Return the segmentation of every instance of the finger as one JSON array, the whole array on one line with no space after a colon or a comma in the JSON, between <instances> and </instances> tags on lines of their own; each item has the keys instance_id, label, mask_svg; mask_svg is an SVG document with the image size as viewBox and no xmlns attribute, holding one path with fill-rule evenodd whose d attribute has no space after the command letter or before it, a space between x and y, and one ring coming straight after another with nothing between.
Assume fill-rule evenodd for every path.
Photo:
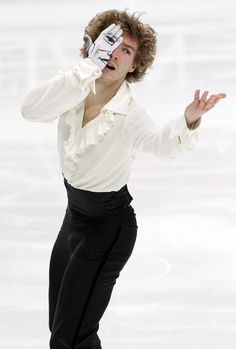
<instances>
[{"instance_id":1,"label":"finger","mask_svg":"<svg viewBox=\"0 0 236 349\"><path fill-rule=\"evenodd\" d=\"M217 97L218 99L218 97L225 98L226 96L226 94L224 93L220 93L216 95Z\"/></svg>"},{"instance_id":2,"label":"finger","mask_svg":"<svg viewBox=\"0 0 236 349\"><path fill-rule=\"evenodd\" d=\"M204 96L203 101L201 105L199 103L199 107L204 109L206 111L212 108L221 98L225 98L226 96L226 94L224 93L220 93L216 95L214 94L213 93L207 101L205 97ZM205 100L205 104L203 104L204 102L204 98Z\"/></svg>"},{"instance_id":3,"label":"finger","mask_svg":"<svg viewBox=\"0 0 236 349\"><path fill-rule=\"evenodd\" d=\"M204 107L207 97L207 93L208 95L209 91L204 91L204 92L200 100L199 107L202 108Z\"/></svg>"},{"instance_id":4,"label":"finger","mask_svg":"<svg viewBox=\"0 0 236 349\"><path fill-rule=\"evenodd\" d=\"M194 97L194 99L199 98L200 93L200 89L196 89L198 90L195 90Z\"/></svg>"},{"instance_id":5,"label":"finger","mask_svg":"<svg viewBox=\"0 0 236 349\"><path fill-rule=\"evenodd\" d=\"M203 92L201 99L205 100L206 99L209 92L207 89L205 92L204 90L204 94Z\"/></svg>"},{"instance_id":6,"label":"finger","mask_svg":"<svg viewBox=\"0 0 236 349\"><path fill-rule=\"evenodd\" d=\"M213 106L215 106L217 102L218 103L222 98L225 98L225 96L218 96L220 97L216 97L213 103Z\"/></svg>"},{"instance_id":7,"label":"finger","mask_svg":"<svg viewBox=\"0 0 236 349\"><path fill-rule=\"evenodd\" d=\"M216 95L212 94L214 95L211 95L210 97L205 104L204 109L205 111L206 109L206 111L210 109L214 106L214 102L216 98Z\"/></svg>"},{"instance_id":8,"label":"finger","mask_svg":"<svg viewBox=\"0 0 236 349\"><path fill-rule=\"evenodd\" d=\"M113 46L113 51L122 43L123 39L122 35Z\"/></svg>"},{"instance_id":9,"label":"finger","mask_svg":"<svg viewBox=\"0 0 236 349\"><path fill-rule=\"evenodd\" d=\"M114 23L112 24L102 31L103 35L104 34L111 32L116 26L116 24Z\"/></svg>"},{"instance_id":10,"label":"finger","mask_svg":"<svg viewBox=\"0 0 236 349\"><path fill-rule=\"evenodd\" d=\"M124 30L120 29L114 34L116 38L118 38L122 35L123 31Z\"/></svg>"},{"instance_id":11,"label":"finger","mask_svg":"<svg viewBox=\"0 0 236 349\"><path fill-rule=\"evenodd\" d=\"M86 47L91 47L89 46L93 43L91 37L87 34L85 34L83 40L84 38L84 40Z\"/></svg>"},{"instance_id":12,"label":"finger","mask_svg":"<svg viewBox=\"0 0 236 349\"><path fill-rule=\"evenodd\" d=\"M199 101L200 91L200 89L196 89L198 90L195 90L194 97L194 104L197 105L198 105Z\"/></svg>"},{"instance_id":13,"label":"finger","mask_svg":"<svg viewBox=\"0 0 236 349\"><path fill-rule=\"evenodd\" d=\"M116 25L115 26L112 30L111 29L109 33L113 35L117 35L116 34L121 28L122 27L118 24Z\"/></svg>"}]
</instances>

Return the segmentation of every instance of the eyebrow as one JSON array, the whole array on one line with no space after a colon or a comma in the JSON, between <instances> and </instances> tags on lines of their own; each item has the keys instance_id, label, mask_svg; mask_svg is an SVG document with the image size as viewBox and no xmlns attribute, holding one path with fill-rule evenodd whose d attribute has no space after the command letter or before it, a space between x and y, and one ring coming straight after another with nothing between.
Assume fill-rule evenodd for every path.
<instances>
[{"instance_id":1,"label":"eyebrow","mask_svg":"<svg viewBox=\"0 0 236 349\"><path fill-rule=\"evenodd\" d=\"M134 47L128 44L124 41L121 43L126 47L131 49L131 51L132 49L135 54L135 50Z\"/></svg>"}]
</instances>

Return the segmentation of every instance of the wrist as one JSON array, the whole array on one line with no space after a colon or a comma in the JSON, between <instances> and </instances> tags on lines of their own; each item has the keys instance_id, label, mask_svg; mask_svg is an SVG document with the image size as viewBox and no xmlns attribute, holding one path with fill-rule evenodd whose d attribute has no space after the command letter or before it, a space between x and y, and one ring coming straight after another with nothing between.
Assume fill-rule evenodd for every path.
<instances>
[{"instance_id":1,"label":"wrist","mask_svg":"<svg viewBox=\"0 0 236 349\"><path fill-rule=\"evenodd\" d=\"M200 125L201 121L201 116L197 119L193 121L192 120L188 120L190 119L185 115L183 116L185 116L186 124L188 128L188 129L193 130L195 129Z\"/></svg>"},{"instance_id":2,"label":"wrist","mask_svg":"<svg viewBox=\"0 0 236 349\"><path fill-rule=\"evenodd\" d=\"M104 67L104 65L101 60L98 59L92 56L88 56L88 57L92 63L93 63L102 70Z\"/></svg>"}]
</instances>

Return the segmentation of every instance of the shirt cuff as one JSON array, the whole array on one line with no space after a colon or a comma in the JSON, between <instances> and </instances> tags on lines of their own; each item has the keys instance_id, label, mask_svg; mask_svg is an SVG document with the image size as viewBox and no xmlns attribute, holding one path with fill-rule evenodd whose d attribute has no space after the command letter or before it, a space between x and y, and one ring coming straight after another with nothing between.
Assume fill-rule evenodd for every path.
<instances>
[{"instance_id":1,"label":"shirt cuff","mask_svg":"<svg viewBox=\"0 0 236 349\"><path fill-rule=\"evenodd\" d=\"M171 139L178 135L182 134L182 133L190 135L197 133L197 129L190 130L187 125L186 119L184 115L182 115L170 121L171 131L170 129L169 139Z\"/></svg>"},{"instance_id":2,"label":"shirt cuff","mask_svg":"<svg viewBox=\"0 0 236 349\"><path fill-rule=\"evenodd\" d=\"M95 95L96 93L95 84L95 80L101 76L102 75L102 71L99 66L92 62L90 58L86 58L72 67L73 71L76 75L80 81L82 86L84 85L84 87L88 86Z\"/></svg>"}]
</instances>

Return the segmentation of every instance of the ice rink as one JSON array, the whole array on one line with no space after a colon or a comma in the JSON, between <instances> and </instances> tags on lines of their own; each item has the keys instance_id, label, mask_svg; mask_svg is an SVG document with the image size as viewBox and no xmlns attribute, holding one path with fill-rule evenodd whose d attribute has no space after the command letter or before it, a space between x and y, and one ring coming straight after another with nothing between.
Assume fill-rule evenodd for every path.
<instances>
[{"instance_id":1,"label":"ice rink","mask_svg":"<svg viewBox=\"0 0 236 349\"><path fill-rule=\"evenodd\" d=\"M110 303L100 323L99 335L104 349L236 349L236 343L236 178L236 101L236 6L233 0L217 1L194 0L98 1L83 0L71 1L26 1L0 0L0 104L1 108L0 149L1 164L0 259L0 349L49 349L48 308L48 267L51 250L62 223L67 203L65 190L59 166L56 141L57 123L35 123L25 120L20 113L22 99L32 87L52 77L62 68L69 67L80 59L79 53L85 25L98 12L114 8L131 11L145 11L141 19L155 28L158 34L158 54L152 69L143 82L131 85L134 95L156 121L166 121L181 114L192 100L195 89L207 90L211 93L225 92L228 96L202 117L202 122L199 128L199 144L195 149L166 164L148 153L140 153L136 159L128 185L129 190L134 199L132 205L136 211L138 226L138 236L133 254L121 274L113 291Z\"/></svg>"}]
</instances>

